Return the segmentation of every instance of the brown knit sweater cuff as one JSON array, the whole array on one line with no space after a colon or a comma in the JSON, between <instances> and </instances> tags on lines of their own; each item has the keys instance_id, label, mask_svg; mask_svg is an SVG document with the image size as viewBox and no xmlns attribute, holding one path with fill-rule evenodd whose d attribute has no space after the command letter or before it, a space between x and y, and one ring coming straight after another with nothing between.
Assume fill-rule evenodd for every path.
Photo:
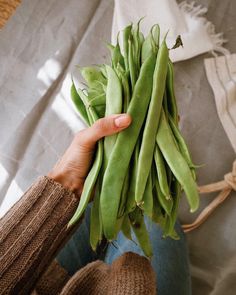
<instances>
[{"instance_id":1,"label":"brown knit sweater cuff","mask_svg":"<svg viewBox=\"0 0 236 295\"><path fill-rule=\"evenodd\" d=\"M125 253L114 261L111 266L101 261L96 261L87 265L76 273L67 283L60 294L61 295L74 295L78 294L101 295L122 295L126 294L137 295L156 295L156 287L155 274L148 259L135 253L127 252L129 253Z\"/></svg>"},{"instance_id":2,"label":"brown knit sweater cuff","mask_svg":"<svg viewBox=\"0 0 236 295\"><path fill-rule=\"evenodd\" d=\"M6 294L15 292L17 294L26 294L33 287L40 276L51 262L59 250L61 245L70 237L69 232L67 229L67 225L75 210L79 201L74 194L66 189L61 184L57 183L45 176L38 179L27 191L22 197L10 210L3 218L0 225L0 258L0 294Z\"/></svg>"},{"instance_id":3,"label":"brown knit sweater cuff","mask_svg":"<svg viewBox=\"0 0 236 295\"><path fill-rule=\"evenodd\" d=\"M147 258L131 252L126 252L112 263L108 286L108 295L112 295L114 289L117 290L115 294L120 295L124 294L135 295L139 294L146 295L152 295L156 294L156 283L155 274L150 262Z\"/></svg>"}]
</instances>

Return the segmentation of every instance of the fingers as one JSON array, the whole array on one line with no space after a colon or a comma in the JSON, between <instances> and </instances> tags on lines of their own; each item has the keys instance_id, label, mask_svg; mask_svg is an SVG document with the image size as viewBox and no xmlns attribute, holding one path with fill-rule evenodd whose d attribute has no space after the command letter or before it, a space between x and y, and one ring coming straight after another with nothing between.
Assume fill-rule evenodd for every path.
<instances>
[{"instance_id":1,"label":"fingers","mask_svg":"<svg viewBox=\"0 0 236 295\"><path fill-rule=\"evenodd\" d=\"M77 138L79 142L80 145L89 149L93 149L97 141L103 137L106 136L112 135L119 132L128 127L131 123L131 119L130 115L126 114L119 114L115 115L111 115L107 117L102 118L98 120L90 127L78 133Z\"/></svg>"}]
</instances>

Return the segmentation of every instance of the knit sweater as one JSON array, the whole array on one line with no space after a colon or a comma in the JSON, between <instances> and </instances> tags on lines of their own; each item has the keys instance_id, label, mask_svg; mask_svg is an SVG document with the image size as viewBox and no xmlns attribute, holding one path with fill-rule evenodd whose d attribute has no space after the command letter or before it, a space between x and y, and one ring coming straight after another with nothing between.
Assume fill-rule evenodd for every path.
<instances>
[{"instance_id":1,"label":"knit sweater","mask_svg":"<svg viewBox=\"0 0 236 295\"><path fill-rule=\"evenodd\" d=\"M156 294L156 290L155 275L150 263L147 259L131 252L124 254L114 261L112 265L108 265L101 261L96 261L89 264L70 277L67 273L54 259L59 251L69 239L78 226L67 229L67 225L75 210L79 202L74 193L66 189L58 183L45 176L38 179L25 193L21 199L14 205L0 221L0 294L35 294L33 295L76 294L106 295L127 294Z\"/></svg>"}]
</instances>

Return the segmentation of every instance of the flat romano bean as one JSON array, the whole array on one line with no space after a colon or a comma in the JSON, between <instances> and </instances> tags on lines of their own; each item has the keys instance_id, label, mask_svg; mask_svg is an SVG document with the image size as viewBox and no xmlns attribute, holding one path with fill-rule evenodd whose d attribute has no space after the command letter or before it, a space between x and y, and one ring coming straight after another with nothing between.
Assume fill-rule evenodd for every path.
<instances>
[{"instance_id":1,"label":"flat romano bean","mask_svg":"<svg viewBox=\"0 0 236 295\"><path fill-rule=\"evenodd\" d=\"M190 168L189 168L187 163L177 148L174 142L173 137L170 132L170 128L167 122L164 111L162 109L160 124L157 132L156 141L162 153L162 154L170 168L173 173L178 181L182 186L184 190L192 212L196 211L199 205L199 197L196 184L192 177Z\"/></svg>"},{"instance_id":2,"label":"flat romano bean","mask_svg":"<svg viewBox=\"0 0 236 295\"><path fill-rule=\"evenodd\" d=\"M145 39L142 46L141 55L141 60L143 64L144 62L149 56L153 51L152 44L151 42L152 38L151 33L149 33L149 34Z\"/></svg>"},{"instance_id":3,"label":"flat romano bean","mask_svg":"<svg viewBox=\"0 0 236 295\"><path fill-rule=\"evenodd\" d=\"M99 95L94 97L94 98L89 101L89 105L91 106L95 106L93 107L102 105L105 106L106 104L106 97L105 93L103 93Z\"/></svg>"},{"instance_id":4,"label":"flat romano bean","mask_svg":"<svg viewBox=\"0 0 236 295\"><path fill-rule=\"evenodd\" d=\"M155 44L157 47L158 48L159 48L160 38L160 28L158 24L157 24L153 26L151 30L151 34L155 43Z\"/></svg>"},{"instance_id":5,"label":"flat romano bean","mask_svg":"<svg viewBox=\"0 0 236 295\"><path fill-rule=\"evenodd\" d=\"M132 90L133 90L137 79L137 71L135 62L134 57L134 53L133 42L132 35L130 35L130 37L128 41L129 49L128 61L129 65L129 71L130 75L131 85Z\"/></svg>"},{"instance_id":6,"label":"flat romano bean","mask_svg":"<svg viewBox=\"0 0 236 295\"><path fill-rule=\"evenodd\" d=\"M76 107L85 123L89 125L89 121L87 112L86 108L77 91L73 81L72 80L71 93L71 97Z\"/></svg>"},{"instance_id":7,"label":"flat romano bean","mask_svg":"<svg viewBox=\"0 0 236 295\"><path fill-rule=\"evenodd\" d=\"M81 68L81 73L83 77L87 83L89 87L94 88L100 87L100 86L99 82L104 83L105 83L105 78L100 70L95 68L96 67L85 67Z\"/></svg>"},{"instance_id":8,"label":"flat romano bean","mask_svg":"<svg viewBox=\"0 0 236 295\"><path fill-rule=\"evenodd\" d=\"M78 93L80 96L86 108L88 116L89 118L89 111L88 113L89 108L92 108L95 113L98 118L104 117L105 113L105 105L101 104L100 106L100 104L96 106L94 106L94 107L90 105L89 97L89 93L88 95L84 95L86 94L80 89L78 89ZM90 98L92 101L91 96L91 92L90 94ZM90 124L91 126L91 123Z\"/></svg>"},{"instance_id":9,"label":"flat romano bean","mask_svg":"<svg viewBox=\"0 0 236 295\"><path fill-rule=\"evenodd\" d=\"M140 68L141 65L140 62L141 45L142 47L141 41L143 41L139 39L140 37L140 31L139 29L141 20L134 26L133 27L132 32L134 43L134 59L136 67L137 73L138 75Z\"/></svg>"},{"instance_id":10,"label":"flat romano bean","mask_svg":"<svg viewBox=\"0 0 236 295\"><path fill-rule=\"evenodd\" d=\"M167 114L169 114L168 107L168 100L166 91L165 91L163 99L163 108L165 112L165 114L169 115ZM167 118L168 120L168 117Z\"/></svg>"},{"instance_id":11,"label":"flat romano bean","mask_svg":"<svg viewBox=\"0 0 236 295\"><path fill-rule=\"evenodd\" d=\"M168 49L165 42L164 40L158 52L156 62L153 78L153 84L152 95L149 107L145 125L139 157L137 175L135 193L135 199L138 205L142 201L143 195L145 188L148 176L150 172L155 144L155 138L160 118L161 110L162 103L165 89L165 84L167 71L168 59Z\"/></svg>"},{"instance_id":12,"label":"flat romano bean","mask_svg":"<svg viewBox=\"0 0 236 295\"><path fill-rule=\"evenodd\" d=\"M100 181L101 183L100 176L97 182L94 198L91 211L90 224L90 243L93 250L95 251L102 239L102 225L99 207L100 207Z\"/></svg>"},{"instance_id":13,"label":"flat romano bean","mask_svg":"<svg viewBox=\"0 0 236 295\"><path fill-rule=\"evenodd\" d=\"M105 116L108 116L114 114L118 114L122 112L122 87L119 79L116 73L110 66L106 66L108 83L107 81L106 103L106 107ZM117 137L117 133L113 135L105 137L104 142L104 168L106 169L107 164Z\"/></svg>"},{"instance_id":14,"label":"flat romano bean","mask_svg":"<svg viewBox=\"0 0 236 295\"><path fill-rule=\"evenodd\" d=\"M98 97L103 96L105 96L106 92L106 89L104 89L104 85L99 82L98 83L100 87L93 88L89 88L87 91L88 100L89 102L92 101Z\"/></svg>"},{"instance_id":15,"label":"flat romano bean","mask_svg":"<svg viewBox=\"0 0 236 295\"><path fill-rule=\"evenodd\" d=\"M173 237L176 239L178 235L176 233L174 229L175 224L177 219L178 210L181 196L181 189L180 185L176 179L173 180L173 186L172 184L173 190L172 188L173 194L173 206L171 214L170 223L170 229L169 236Z\"/></svg>"},{"instance_id":16,"label":"flat romano bean","mask_svg":"<svg viewBox=\"0 0 236 295\"><path fill-rule=\"evenodd\" d=\"M128 214L126 214L123 219L123 224L122 222L121 230L124 235L127 239L132 240L131 232L131 228Z\"/></svg>"},{"instance_id":17,"label":"flat romano bean","mask_svg":"<svg viewBox=\"0 0 236 295\"><path fill-rule=\"evenodd\" d=\"M99 118L103 118L105 115L105 106L103 105L97 105L99 106L95 106L94 108L96 112L97 113Z\"/></svg>"},{"instance_id":18,"label":"flat romano bean","mask_svg":"<svg viewBox=\"0 0 236 295\"><path fill-rule=\"evenodd\" d=\"M116 221L123 183L138 136L145 117L151 96L152 86L152 80L150 78L153 74L155 63L155 55L153 54L144 63L141 68L139 77L136 83L128 110L128 114L130 114L132 121L131 125L126 129L120 133L119 133L106 170L104 176L101 194L101 208L104 233L108 240L112 240L114 237L114 229Z\"/></svg>"},{"instance_id":19,"label":"flat romano bean","mask_svg":"<svg viewBox=\"0 0 236 295\"><path fill-rule=\"evenodd\" d=\"M122 111L125 112L127 112L128 106L130 102L130 91L129 86L128 75L124 69L118 64L115 70L122 84L123 96L123 107Z\"/></svg>"},{"instance_id":20,"label":"flat romano bean","mask_svg":"<svg viewBox=\"0 0 236 295\"><path fill-rule=\"evenodd\" d=\"M169 199L166 199L165 195L162 192L159 185L158 178L155 183L157 194L158 200L162 207L168 215L171 215L172 208L173 206L173 201L171 197L169 195Z\"/></svg>"},{"instance_id":21,"label":"flat romano bean","mask_svg":"<svg viewBox=\"0 0 236 295\"><path fill-rule=\"evenodd\" d=\"M142 53L142 47L145 39L143 34L140 32L139 31L139 35L138 42L139 46L138 51L139 61L138 65L139 63L139 69L140 69L142 62L142 55L141 57Z\"/></svg>"},{"instance_id":22,"label":"flat romano bean","mask_svg":"<svg viewBox=\"0 0 236 295\"><path fill-rule=\"evenodd\" d=\"M174 120L175 124L179 125L178 124L178 109L176 99L174 92L174 79L173 66L170 60L169 59L168 65L166 89L167 93L168 101L168 106L169 112L172 117Z\"/></svg>"},{"instance_id":23,"label":"flat romano bean","mask_svg":"<svg viewBox=\"0 0 236 295\"><path fill-rule=\"evenodd\" d=\"M167 178L169 188L171 185L173 175L171 170L165 160L165 167Z\"/></svg>"},{"instance_id":24,"label":"flat romano bean","mask_svg":"<svg viewBox=\"0 0 236 295\"><path fill-rule=\"evenodd\" d=\"M112 67L115 69L116 68L118 64L124 69L125 69L124 57L123 56L121 53L120 48L120 46L117 40L117 45L112 47L111 51L112 65Z\"/></svg>"},{"instance_id":25,"label":"flat romano bean","mask_svg":"<svg viewBox=\"0 0 236 295\"><path fill-rule=\"evenodd\" d=\"M142 45L141 56L141 60L143 64L144 62L149 56L155 52L154 49L153 42L153 38L151 32L149 34L144 41Z\"/></svg>"},{"instance_id":26,"label":"flat romano bean","mask_svg":"<svg viewBox=\"0 0 236 295\"><path fill-rule=\"evenodd\" d=\"M106 116L113 114L119 114L122 110L122 87L119 79L116 73L110 66L106 66L107 73L107 77L108 83L107 81L106 101Z\"/></svg>"},{"instance_id":27,"label":"flat romano bean","mask_svg":"<svg viewBox=\"0 0 236 295\"><path fill-rule=\"evenodd\" d=\"M158 177L160 188L163 194L167 200L170 199L170 193L168 181L166 171L164 160L159 148L156 144L155 146L154 153L154 157L156 169Z\"/></svg>"},{"instance_id":28,"label":"flat romano bean","mask_svg":"<svg viewBox=\"0 0 236 295\"><path fill-rule=\"evenodd\" d=\"M115 235L117 236L121 229L123 223L124 215L122 216L117 218L115 228Z\"/></svg>"},{"instance_id":29,"label":"flat romano bean","mask_svg":"<svg viewBox=\"0 0 236 295\"><path fill-rule=\"evenodd\" d=\"M128 59L129 53L129 42L128 42L132 27L132 25L130 25L126 27L123 32L123 44L124 54L124 58L125 68L128 73L129 71L129 63L128 61L129 57Z\"/></svg>"},{"instance_id":30,"label":"flat romano bean","mask_svg":"<svg viewBox=\"0 0 236 295\"><path fill-rule=\"evenodd\" d=\"M189 151L184 139L174 121L172 118L169 118L169 123L172 131L174 135L178 145L181 153L185 159L189 166L191 170L194 180L196 180L196 175L193 162L192 161Z\"/></svg>"},{"instance_id":31,"label":"flat romano bean","mask_svg":"<svg viewBox=\"0 0 236 295\"><path fill-rule=\"evenodd\" d=\"M123 186L121 195L119 207L118 214L118 218L124 215L126 207L127 195L129 187L129 171L126 175Z\"/></svg>"},{"instance_id":32,"label":"flat romano bean","mask_svg":"<svg viewBox=\"0 0 236 295\"><path fill-rule=\"evenodd\" d=\"M149 175L145 189L144 194L143 200L141 204L140 203L140 207L148 217L152 218L153 208L153 202L152 185L152 181L151 174L149 174Z\"/></svg>"},{"instance_id":33,"label":"flat romano bean","mask_svg":"<svg viewBox=\"0 0 236 295\"><path fill-rule=\"evenodd\" d=\"M167 238L170 232L170 224L171 226L170 220L170 216L167 214L165 214L164 224L162 228L163 228L163 233L162 238Z\"/></svg>"},{"instance_id":34,"label":"flat romano bean","mask_svg":"<svg viewBox=\"0 0 236 295\"><path fill-rule=\"evenodd\" d=\"M152 185L152 190L155 185L155 180L157 176L156 169L154 161L153 162L151 167L151 171Z\"/></svg>"},{"instance_id":35,"label":"flat romano bean","mask_svg":"<svg viewBox=\"0 0 236 295\"><path fill-rule=\"evenodd\" d=\"M155 186L153 188L153 208L152 217L152 221L158 224L163 225L164 220L164 216L163 216L160 204L158 200L158 197L157 192Z\"/></svg>"},{"instance_id":36,"label":"flat romano bean","mask_svg":"<svg viewBox=\"0 0 236 295\"><path fill-rule=\"evenodd\" d=\"M135 146L135 148L132 157L130 166L131 168L131 176L129 188L127 195L126 209L125 212L128 213L132 212L135 208L136 207L135 196L135 189L137 170L138 161L139 149L139 144L140 140L138 137L138 140Z\"/></svg>"},{"instance_id":37,"label":"flat romano bean","mask_svg":"<svg viewBox=\"0 0 236 295\"><path fill-rule=\"evenodd\" d=\"M149 237L148 231L147 231L143 216L141 210L138 208L137 207L134 211L129 214L130 221L132 228L141 247L144 253L147 257L151 257L153 255L151 243Z\"/></svg>"},{"instance_id":38,"label":"flat romano bean","mask_svg":"<svg viewBox=\"0 0 236 295\"><path fill-rule=\"evenodd\" d=\"M78 208L69 222L68 226L70 226L74 224L79 220L83 213L88 203L91 198L92 193L102 164L103 154L103 144L102 140L99 140L97 149L94 162L92 167L85 181ZM89 113L94 123L98 118L96 113L92 107L91 106L88 110Z\"/></svg>"},{"instance_id":39,"label":"flat romano bean","mask_svg":"<svg viewBox=\"0 0 236 295\"><path fill-rule=\"evenodd\" d=\"M167 215L165 217L165 222L163 226L163 238L165 238L169 237L175 240L179 240L179 237L174 228L171 227L171 217Z\"/></svg>"}]
</instances>

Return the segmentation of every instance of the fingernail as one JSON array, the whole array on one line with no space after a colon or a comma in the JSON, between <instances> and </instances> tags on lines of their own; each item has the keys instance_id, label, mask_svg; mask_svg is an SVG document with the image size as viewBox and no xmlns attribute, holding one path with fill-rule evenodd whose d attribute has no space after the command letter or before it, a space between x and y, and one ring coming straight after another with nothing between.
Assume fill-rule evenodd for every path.
<instances>
[{"instance_id":1,"label":"fingernail","mask_svg":"<svg viewBox=\"0 0 236 295\"><path fill-rule=\"evenodd\" d=\"M130 124L131 120L129 115L125 114L121 115L116 118L115 118L114 122L115 122L116 127L123 128L121 127L126 127Z\"/></svg>"}]
</instances>

